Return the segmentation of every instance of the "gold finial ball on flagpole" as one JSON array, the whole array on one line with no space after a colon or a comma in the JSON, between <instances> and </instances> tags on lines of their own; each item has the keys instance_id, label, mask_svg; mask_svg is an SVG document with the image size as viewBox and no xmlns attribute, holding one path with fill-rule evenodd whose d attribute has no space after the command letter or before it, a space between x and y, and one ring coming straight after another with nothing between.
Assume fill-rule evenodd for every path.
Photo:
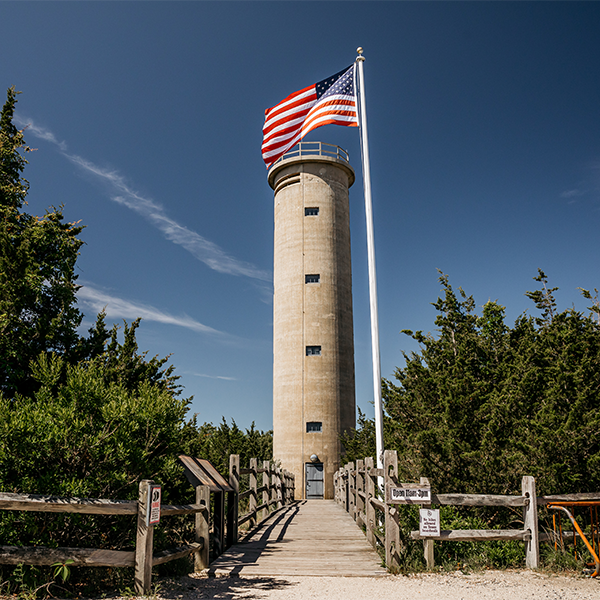
<instances>
[{"instance_id":1,"label":"gold finial ball on flagpole","mask_svg":"<svg viewBox=\"0 0 600 600\"><path fill-rule=\"evenodd\" d=\"M363 48L362 47L358 47L357 49L357 53L360 55L362 55L363 51Z\"/></svg>"}]
</instances>

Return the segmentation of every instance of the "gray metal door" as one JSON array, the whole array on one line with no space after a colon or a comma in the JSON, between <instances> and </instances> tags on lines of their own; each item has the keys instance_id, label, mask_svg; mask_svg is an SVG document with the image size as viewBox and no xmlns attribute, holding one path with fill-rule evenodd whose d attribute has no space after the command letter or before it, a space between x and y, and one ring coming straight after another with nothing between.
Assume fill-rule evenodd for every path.
<instances>
[{"instance_id":1,"label":"gray metal door","mask_svg":"<svg viewBox=\"0 0 600 600\"><path fill-rule=\"evenodd\" d=\"M323 467L323 463L306 463L305 471L306 477L306 499L323 499L324 495Z\"/></svg>"}]
</instances>

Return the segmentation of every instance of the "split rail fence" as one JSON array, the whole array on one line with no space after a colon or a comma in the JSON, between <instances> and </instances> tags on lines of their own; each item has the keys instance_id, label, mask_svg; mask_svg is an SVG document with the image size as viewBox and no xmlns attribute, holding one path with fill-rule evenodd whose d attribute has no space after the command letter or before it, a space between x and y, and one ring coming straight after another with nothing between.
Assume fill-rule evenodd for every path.
<instances>
[{"instance_id":1,"label":"split rail fence","mask_svg":"<svg viewBox=\"0 0 600 600\"><path fill-rule=\"evenodd\" d=\"M180 456L186 475L195 488L195 503L185 505L160 505L160 518L178 515L194 515L194 542L159 552L153 552L153 540L154 526L147 524L148 497L153 484L153 480L142 480L139 485L138 501L72 498L28 494L0 493L0 510L103 515L138 515L135 550L116 550L101 548L65 548L0 546L0 564L49 566L69 561L70 566L109 567L133 567L136 593L147 595L151 589L152 567L194 554L195 571L207 568L212 560L239 539L239 525L248 522L252 527L294 500L294 476L268 461L264 461L259 469L257 459L251 459L249 469L240 469L238 455L230 455L229 482L225 480L208 461ZM240 494L240 475L249 474L249 489ZM239 517L239 505L246 497L249 511ZM257 485L258 476L262 474L262 486Z\"/></svg>"},{"instance_id":2,"label":"split rail fence","mask_svg":"<svg viewBox=\"0 0 600 600\"><path fill-rule=\"evenodd\" d=\"M369 457L343 466L334 475L335 498L365 532L368 542L376 549L385 548L385 564L393 572L400 568L401 537L398 504L413 504L430 509L432 505L481 506L523 508L523 529L505 530L452 530L440 531L440 535L421 536L419 531L411 531L411 538L424 541L424 556L429 569L434 567L434 541L466 541L470 542L500 540L522 541L525 545L526 568L539 568L539 543L550 539L552 535L538 532L538 507L564 502L580 502L600 500L600 493L536 496L535 478L527 476L522 478L522 493L518 495L468 494L448 493L444 494L432 492L427 478L422 477L417 485L399 482L397 455L395 451L386 450L384 454L384 469L375 469L373 457ZM424 490L430 490L419 499L419 493ZM378 480L383 481L383 488L381 492ZM392 496L403 497L400 501Z\"/></svg>"}]
</instances>

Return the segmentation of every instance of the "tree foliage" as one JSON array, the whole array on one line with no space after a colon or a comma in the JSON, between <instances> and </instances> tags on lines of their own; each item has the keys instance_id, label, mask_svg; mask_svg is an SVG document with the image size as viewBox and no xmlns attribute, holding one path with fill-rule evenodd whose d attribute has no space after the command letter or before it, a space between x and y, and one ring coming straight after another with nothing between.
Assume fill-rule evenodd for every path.
<instances>
[{"instance_id":1,"label":"tree foliage","mask_svg":"<svg viewBox=\"0 0 600 600\"><path fill-rule=\"evenodd\" d=\"M264 431L256 429L254 422L245 431L239 428L233 418L230 426L224 418L218 426L211 423L204 423L198 427L198 444L196 456L200 456L210 460L221 473L228 473L229 467L229 454L236 454L240 455L240 466L248 467L250 458L256 458L260 461L272 459L272 431Z\"/></svg>"},{"instance_id":2,"label":"tree foliage","mask_svg":"<svg viewBox=\"0 0 600 600\"><path fill-rule=\"evenodd\" d=\"M83 316L76 306L77 279L75 265L82 242L78 237L83 228L76 223L65 223L61 208L50 208L43 217L34 216L22 211L30 184L21 175L27 162L22 153L30 151L23 138L23 133L16 128L12 122L16 100L15 88L10 88L0 116L0 391L12 398L18 393L29 394L34 390L34 381L31 377L30 362L43 352L55 352L74 362L95 354L103 345L106 332L96 326L91 330L89 339L82 338L76 333Z\"/></svg>"},{"instance_id":3,"label":"tree foliage","mask_svg":"<svg viewBox=\"0 0 600 600\"><path fill-rule=\"evenodd\" d=\"M440 492L515 493L522 475L535 475L540 494L594 491L600 490L600 412L600 326L593 317L572 309L558 312L553 294L557 288L548 288L546 274L540 270L536 279L542 289L527 293L541 312L541 318L522 314L511 328L506 324L504 307L495 302L486 302L480 316L475 313L475 301L461 289L455 292L444 274L439 277L444 292L434 305L438 312L436 320L437 335L404 331L420 343L421 350L405 356L406 366L395 371L395 382L383 380L383 394L385 406L385 446L398 451L401 476L409 481L427 475Z\"/></svg>"}]
</instances>

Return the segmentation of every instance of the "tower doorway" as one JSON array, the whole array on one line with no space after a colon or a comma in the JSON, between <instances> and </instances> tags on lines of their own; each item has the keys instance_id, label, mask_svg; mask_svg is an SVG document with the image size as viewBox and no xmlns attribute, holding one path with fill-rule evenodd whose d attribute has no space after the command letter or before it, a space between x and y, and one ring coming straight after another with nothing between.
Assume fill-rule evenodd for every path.
<instances>
[{"instance_id":1,"label":"tower doorway","mask_svg":"<svg viewBox=\"0 0 600 600\"><path fill-rule=\"evenodd\" d=\"M306 492L306 499L324 499L323 463L305 463L305 470Z\"/></svg>"}]
</instances>

